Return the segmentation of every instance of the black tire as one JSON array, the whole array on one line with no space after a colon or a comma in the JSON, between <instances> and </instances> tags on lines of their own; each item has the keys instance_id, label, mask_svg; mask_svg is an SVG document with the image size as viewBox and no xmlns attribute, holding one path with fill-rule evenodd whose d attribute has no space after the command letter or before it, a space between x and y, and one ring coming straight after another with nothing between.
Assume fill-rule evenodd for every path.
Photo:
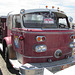
<instances>
[{"instance_id":1,"label":"black tire","mask_svg":"<svg viewBox=\"0 0 75 75\"><path fill-rule=\"evenodd\" d=\"M5 62L9 63L7 62L9 61L8 54L8 50L6 46L5 48Z\"/></svg>"},{"instance_id":2,"label":"black tire","mask_svg":"<svg viewBox=\"0 0 75 75\"><path fill-rule=\"evenodd\" d=\"M20 73L16 70L15 70L9 61L9 55L8 50L9 52L8 47L5 47L5 59L6 65L10 73L11 72L13 74L17 73L15 74L18 75L20 75L18 73Z\"/></svg>"},{"instance_id":3,"label":"black tire","mask_svg":"<svg viewBox=\"0 0 75 75\"><path fill-rule=\"evenodd\" d=\"M8 47L5 47L5 60L7 67L7 68L11 68L12 67L9 61L9 56L8 51Z\"/></svg>"}]
</instances>

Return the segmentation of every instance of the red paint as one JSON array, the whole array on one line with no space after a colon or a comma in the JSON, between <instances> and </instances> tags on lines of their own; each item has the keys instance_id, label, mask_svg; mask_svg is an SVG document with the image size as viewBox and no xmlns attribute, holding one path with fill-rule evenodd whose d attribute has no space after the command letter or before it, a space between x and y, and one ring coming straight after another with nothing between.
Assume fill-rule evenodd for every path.
<instances>
[{"instance_id":1,"label":"red paint","mask_svg":"<svg viewBox=\"0 0 75 75\"><path fill-rule=\"evenodd\" d=\"M73 40L69 37L73 34L75 34L75 30L66 29L62 29L60 28L59 30L51 29L48 30L44 29L35 29L19 28L14 28L11 30L12 29L7 29L7 37L4 37L3 41L4 40L5 40L7 44L7 45L12 44L13 48L13 50L14 50L20 54L24 56L21 57L23 58L22 62L23 64L28 63L40 63L47 62L48 59L52 59L50 60L55 61L60 60L65 58L65 56L67 56L71 57L72 53L72 50L69 46L69 45ZM47 51L40 53L35 52L35 46L40 45L40 44L48 46L47 47ZM62 56L60 58L56 58L54 55L55 51L58 50L59 48L62 52ZM38 36L45 36L46 38L47 39L44 41L40 42L36 41L36 37ZM48 22L51 21L53 22L53 20L51 19L44 19L48 21ZM39 57L43 57L44 58L39 58ZM6 26L6 22L4 25ZM9 28L11 27L9 24ZM20 35L22 36L24 37L20 37ZM45 38L42 38L44 40ZM22 39L24 40L19 40ZM50 56L52 57L47 57Z\"/></svg>"},{"instance_id":2,"label":"red paint","mask_svg":"<svg viewBox=\"0 0 75 75\"><path fill-rule=\"evenodd\" d=\"M13 46L15 51L19 52L20 53L24 55L22 56L37 57L48 56L52 56L54 57L43 58L29 58L23 57L23 64L26 63L34 63L47 62L47 59L49 58L53 60L51 61L55 61L60 60L65 58L65 55L67 55L71 56L73 54L68 52L72 52L72 50L69 46L69 45L72 41L70 38L70 36L74 33L71 33L75 31L71 30L44 30L32 29L28 29L27 31L23 29L24 30L21 30L25 32L12 31L12 32L14 36L18 36L22 34L25 39L23 40L25 41L20 41L19 39L19 49L16 48L14 44ZM40 44L43 44L47 46L47 51L46 52L38 53L34 51L35 46ZM59 58L55 58L54 54L57 49L58 51L58 49L62 50L62 56ZM37 42L36 40L36 36L45 36L46 38L47 39L43 42ZM21 51L22 49L23 51L22 52L24 53L21 53ZM14 42L14 38L13 36L13 40ZM68 53L70 54L67 54Z\"/></svg>"},{"instance_id":3,"label":"red paint","mask_svg":"<svg viewBox=\"0 0 75 75\"><path fill-rule=\"evenodd\" d=\"M7 45L12 44L11 40L11 36L7 36L9 37L6 37L2 40L5 40L7 44Z\"/></svg>"}]
</instances>

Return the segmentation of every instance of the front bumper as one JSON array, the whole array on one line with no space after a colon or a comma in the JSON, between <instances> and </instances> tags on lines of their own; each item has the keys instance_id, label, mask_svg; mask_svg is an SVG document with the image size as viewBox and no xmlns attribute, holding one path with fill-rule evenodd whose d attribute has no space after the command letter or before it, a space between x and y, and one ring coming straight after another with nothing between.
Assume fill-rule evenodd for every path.
<instances>
[{"instance_id":1,"label":"front bumper","mask_svg":"<svg viewBox=\"0 0 75 75\"><path fill-rule=\"evenodd\" d=\"M58 71L62 70L69 67L73 65L75 65L75 55L73 55L73 56L67 59L62 59L64 60L57 61L50 63L27 63L23 65L19 66L19 71L20 75L43 75L44 71L44 67L45 68L54 73Z\"/></svg>"}]
</instances>

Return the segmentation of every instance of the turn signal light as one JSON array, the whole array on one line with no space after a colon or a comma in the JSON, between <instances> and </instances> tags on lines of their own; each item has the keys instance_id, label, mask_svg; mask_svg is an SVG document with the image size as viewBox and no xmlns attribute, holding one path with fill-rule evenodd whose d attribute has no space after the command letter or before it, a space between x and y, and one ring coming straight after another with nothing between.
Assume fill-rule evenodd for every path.
<instances>
[{"instance_id":1,"label":"turn signal light","mask_svg":"<svg viewBox=\"0 0 75 75\"><path fill-rule=\"evenodd\" d=\"M23 40L24 38L21 34L19 37L20 40Z\"/></svg>"},{"instance_id":2,"label":"turn signal light","mask_svg":"<svg viewBox=\"0 0 75 75\"><path fill-rule=\"evenodd\" d=\"M37 42L41 42L46 40L46 37L44 36L37 36L36 39Z\"/></svg>"},{"instance_id":3,"label":"turn signal light","mask_svg":"<svg viewBox=\"0 0 75 75\"><path fill-rule=\"evenodd\" d=\"M41 41L41 37L37 37L37 41Z\"/></svg>"},{"instance_id":4,"label":"turn signal light","mask_svg":"<svg viewBox=\"0 0 75 75\"><path fill-rule=\"evenodd\" d=\"M75 35L71 35L71 37L70 37L72 40L75 39Z\"/></svg>"}]
</instances>

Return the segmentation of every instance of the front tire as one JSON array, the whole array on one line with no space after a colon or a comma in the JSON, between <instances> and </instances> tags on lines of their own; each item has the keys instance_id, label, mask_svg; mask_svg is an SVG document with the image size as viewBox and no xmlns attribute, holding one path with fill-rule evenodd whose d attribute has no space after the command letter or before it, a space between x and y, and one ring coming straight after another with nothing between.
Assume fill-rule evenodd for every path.
<instances>
[{"instance_id":1,"label":"front tire","mask_svg":"<svg viewBox=\"0 0 75 75\"><path fill-rule=\"evenodd\" d=\"M9 61L9 58L8 47L5 47L5 60L7 67L7 68L11 68L12 67Z\"/></svg>"},{"instance_id":2,"label":"front tire","mask_svg":"<svg viewBox=\"0 0 75 75\"><path fill-rule=\"evenodd\" d=\"M8 50L6 46L5 51L5 62L8 62L9 61L8 54Z\"/></svg>"}]
</instances>

